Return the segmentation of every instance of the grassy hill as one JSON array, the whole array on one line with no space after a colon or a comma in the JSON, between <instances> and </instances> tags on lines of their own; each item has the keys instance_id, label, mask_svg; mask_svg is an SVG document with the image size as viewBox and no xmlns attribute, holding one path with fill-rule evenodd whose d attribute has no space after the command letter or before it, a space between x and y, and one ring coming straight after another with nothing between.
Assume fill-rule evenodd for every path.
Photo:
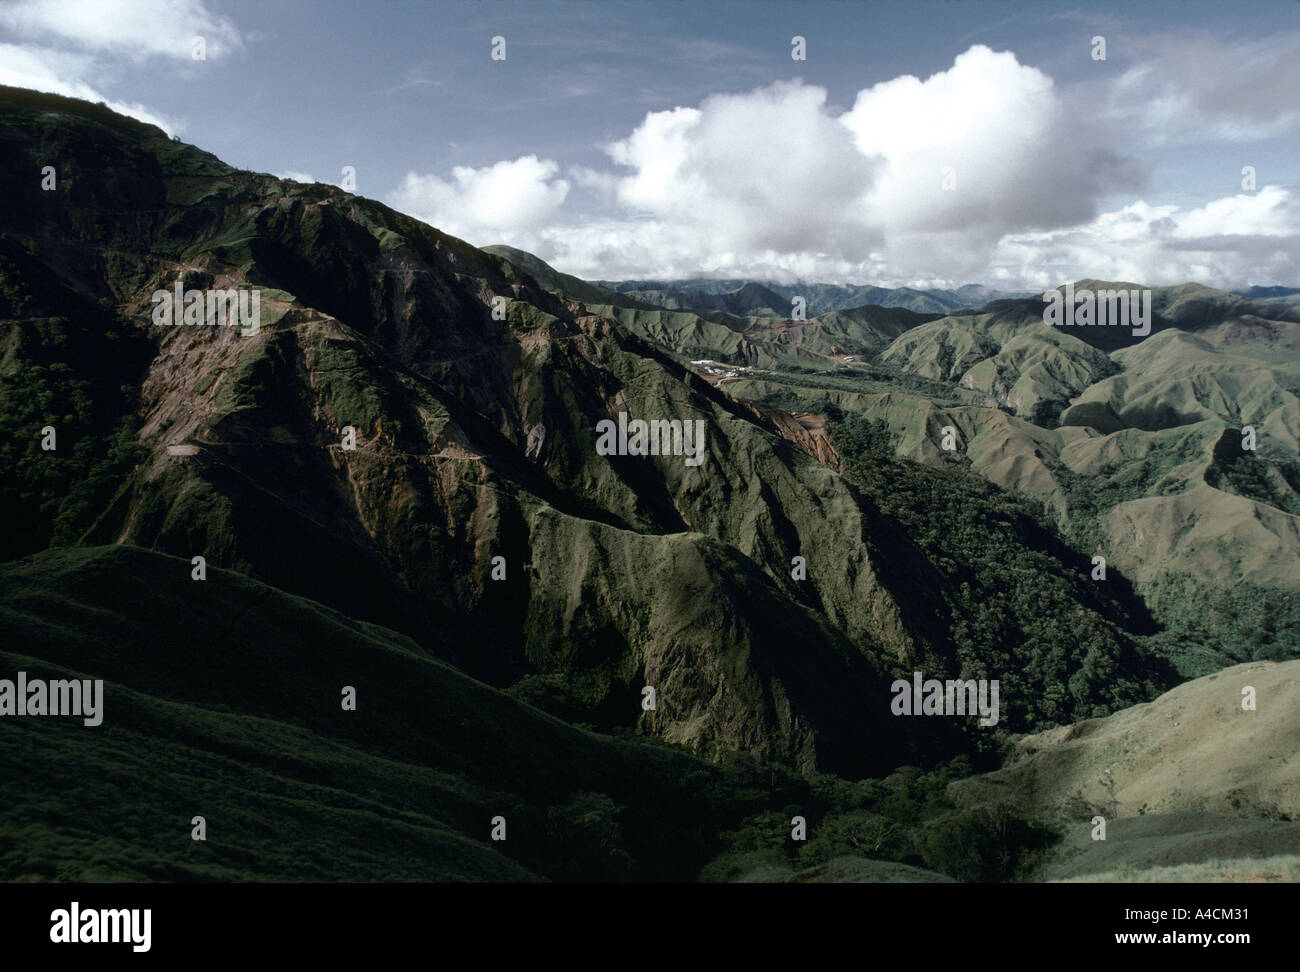
<instances>
[{"instance_id":1,"label":"grassy hill","mask_svg":"<svg viewBox=\"0 0 1300 972\"><path fill-rule=\"evenodd\" d=\"M1089 720L1021 738L1002 770L953 785L954 794L965 805L1002 802L1022 809L1081 818L1100 812L1111 818L1190 810L1294 820L1300 817L1300 779L1291 752L1279 750L1278 741L1295 739L1300 728L1300 661L1245 663L1182 684L1149 703L1120 711L1103 719ZM1243 688L1254 688L1255 710L1243 711Z\"/></svg>"},{"instance_id":2,"label":"grassy hill","mask_svg":"<svg viewBox=\"0 0 1300 972\"><path fill-rule=\"evenodd\" d=\"M6 783L0 795L0 880L382 880L691 879L726 823L761 805L762 791L743 792L760 774L716 767L651 742L614 739L572 727L462 674L394 631L361 622L227 570L211 569L205 581L193 581L189 561L125 545L52 551L0 567L0 673L104 679L104 724L87 728L76 718L6 718L0 736ZM507 818L507 841L491 841L492 817ZM193 816L206 817L208 840L190 839ZM356 711L341 709L343 686L356 688Z\"/></svg>"},{"instance_id":3,"label":"grassy hill","mask_svg":"<svg viewBox=\"0 0 1300 972\"><path fill-rule=\"evenodd\" d=\"M1300 875L1300 822L1251 819L1208 813L1184 811L1109 821L1105 841L1091 839L1091 825L1070 827L1065 838L1034 878L1041 881L1125 882L1257 882L1294 883Z\"/></svg>"}]
</instances>

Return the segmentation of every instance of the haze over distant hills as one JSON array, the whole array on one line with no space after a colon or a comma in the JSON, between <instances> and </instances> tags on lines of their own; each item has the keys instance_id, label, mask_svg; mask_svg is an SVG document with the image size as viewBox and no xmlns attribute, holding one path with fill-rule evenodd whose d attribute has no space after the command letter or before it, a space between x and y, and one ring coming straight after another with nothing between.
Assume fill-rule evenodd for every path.
<instances>
[{"instance_id":1,"label":"haze over distant hills","mask_svg":"<svg viewBox=\"0 0 1300 972\"><path fill-rule=\"evenodd\" d=\"M738 316L787 317L794 296L804 297L808 316L869 305L902 308L923 313L938 313L981 306L995 299L1030 296L1028 292L1005 292L970 283L954 290L897 288L821 283L788 284L740 279L700 278L665 281L646 280L598 281L587 282L555 270L532 254L506 245L483 246L484 251L500 255L526 269L547 289L560 290L574 297L606 304L629 299L668 309L715 310Z\"/></svg>"},{"instance_id":2,"label":"haze over distant hills","mask_svg":"<svg viewBox=\"0 0 1300 972\"><path fill-rule=\"evenodd\" d=\"M903 308L919 312L944 312L969 307L979 307L993 299L1028 295L1022 292L1001 292L980 285L968 284L953 290L916 289L818 283L786 284L737 280L689 279L669 282L653 281L598 281L601 285L628 296L640 298L671 309L684 308L718 309L737 314L752 314L764 316L785 316L794 297L803 296L811 313L821 313L867 305Z\"/></svg>"}]
</instances>

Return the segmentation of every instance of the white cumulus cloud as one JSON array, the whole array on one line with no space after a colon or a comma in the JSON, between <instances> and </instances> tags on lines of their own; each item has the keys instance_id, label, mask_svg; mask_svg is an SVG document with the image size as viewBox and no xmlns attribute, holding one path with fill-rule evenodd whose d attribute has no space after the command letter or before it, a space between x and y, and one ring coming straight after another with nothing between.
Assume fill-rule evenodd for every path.
<instances>
[{"instance_id":1,"label":"white cumulus cloud","mask_svg":"<svg viewBox=\"0 0 1300 972\"><path fill-rule=\"evenodd\" d=\"M570 189L569 181L558 177L559 167L556 162L530 155L480 168L460 166L454 168L450 181L432 175L409 172L389 200L393 206L449 233L483 245L497 239L519 239L552 224Z\"/></svg>"},{"instance_id":2,"label":"white cumulus cloud","mask_svg":"<svg viewBox=\"0 0 1300 972\"><path fill-rule=\"evenodd\" d=\"M1300 279L1300 197L1284 187L1269 185L1255 192L1225 197L1185 210L1173 205L1152 206L1140 201L1101 215L1086 224L1064 230L1008 236L1001 240L990 259L997 276L1034 289L1054 287L1067 278L1087 277L1162 285L1192 281L1227 289L1256 284L1293 284Z\"/></svg>"},{"instance_id":3,"label":"white cumulus cloud","mask_svg":"<svg viewBox=\"0 0 1300 972\"><path fill-rule=\"evenodd\" d=\"M276 178L294 181L308 184L317 182L314 176L306 172L294 170L287 170L285 171L273 173Z\"/></svg>"},{"instance_id":4,"label":"white cumulus cloud","mask_svg":"<svg viewBox=\"0 0 1300 972\"><path fill-rule=\"evenodd\" d=\"M1134 162L1119 158L1107 145L1107 139L1067 112L1051 78L1035 68L1019 64L1014 54L976 45L956 58L952 67L923 81L907 75L860 92L852 109L841 118L863 155L882 158L884 164L867 204L872 219L893 235L935 231L979 231L992 239L1013 230L1059 226L1093 218L1102 194L1141 186L1141 172Z\"/></svg>"},{"instance_id":5,"label":"white cumulus cloud","mask_svg":"<svg viewBox=\"0 0 1300 972\"><path fill-rule=\"evenodd\" d=\"M826 89L795 80L776 83L747 93L711 95L698 105L649 112L631 132L605 146L609 168L575 167L568 173L575 184L605 201L601 219L564 209L568 188L555 163L530 156L479 169L455 169L450 180L411 172L390 200L396 206L480 245L503 241L530 250L565 271L590 278L718 276L867 282L890 286L954 286L973 281L1029 290L1084 276L1164 284L1189 279L1225 286L1296 279L1300 211L1289 188L1274 185L1193 207L1153 206L1141 199L1152 163L1119 154L1111 127L1133 107L1134 70L1105 85L1089 82L1063 94L1050 76L1012 55L975 44L930 78L903 76L861 90L847 111L830 107ZM1191 85L1190 102L1170 101L1132 119L1138 142L1151 142L1161 113L1222 121L1224 139L1246 127L1273 130L1250 111L1231 128L1228 109L1236 96L1221 80L1201 78ZM1271 56L1291 49L1285 37L1260 48ZM1149 89L1157 99L1169 92L1163 81Z\"/></svg>"},{"instance_id":6,"label":"white cumulus cloud","mask_svg":"<svg viewBox=\"0 0 1300 972\"><path fill-rule=\"evenodd\" d=\"M114 111L160 127L170 135L182 130L181 124L134 102L124 102L107 97L92 85L77 79L91 73L89 57L45 48L29 48L8 44L0 44L0 84L82 99L93 102L103 102Z\"/></svg>"},{"instance_id":7,"label":"white cumulus cloud","mask_svg":"<svg viewBox=\"0 0 1300 972\"><path fill-rule=\"evenodd\" d=\"M242 35L230 20L209 10L203 0L10 0L0 7L0 25L20 36L38 42L64 42L89 51L98 51L135 58L161 56L183 60L192 60L192 38L203 37L206 58L219 58L242 46Z\"/></svg>"},{"instance_id":8,"label":"white cumulus cloud","mask_svg":"<svg viewBox=\"0 0 1300 972\"><path fill-rule=\"evenodd\" d=\"M6 0L0 3L0 29L11 35L10 42L0 44L0 84L106 103L112 110L158 126L171 135L184 131L184 122L164 116L139 103L123 101L103 94L101 89L125 67L137 68L159 58L166 58L178 69L199 71L201 62L194 59L194 38L202 38L203 60L218 60L243 47L243 35L229 19L211 11L203 0Z\"/></svg>"},{"instance_id":9,"label":"white cumulus cloud","mask_svg":"<svg viewBox=\"0 0 1300 972\"><path fill-rule=\"evenodd\" d=\"M682 108L649 114L632 135L607 147L612 161L633 171L617 183L617 199L631 210L690 229L698 247L715 255L816 252L840 258L861 254L879 235L863 205L877 163L855 148L850 132L826 110L826 90L784 81L748 94L711 96L698 109Z\"/></svg>"}]
</instances>

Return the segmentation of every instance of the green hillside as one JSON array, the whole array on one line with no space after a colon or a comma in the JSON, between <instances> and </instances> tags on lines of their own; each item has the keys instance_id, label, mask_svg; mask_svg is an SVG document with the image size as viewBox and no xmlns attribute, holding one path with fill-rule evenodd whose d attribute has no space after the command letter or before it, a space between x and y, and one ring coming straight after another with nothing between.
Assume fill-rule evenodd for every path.
<instances>
[{"instance_id":1,"label":"green hillside","mask_svg":"<svg viewBox=\"0 0 1300 972\"><path fill-rule=\"evenodd\" d=\"M184 560L130 546L52 551L0 567L0 661L7 676L103 678L104 724L87 728L76 718L7 719L0 740L6 782L0 802L0 880L383 880L690 879L716 838L710 822L736 819L762 798L756 790L745 796L745 770L716 768L656 744L604 737L571 727L460 673L394 631L363 623L226 570L214 569L199 583ZM191 840L191 818L207 819L207 841ZM506 841L491 841L492 817L507 820ZM356 711L342 710L343 686L356 688Z\"/></svg>"},{"instance_id":2,"label":"green hillside","mask_svg":"<svg viewBox=\"0 0 1300 972\"><path fill-rule=\"evenodd\" d=\"M1299 324L1288 307L1186 285L1156 292L1157 328L1143 343L1046 327L1039 302L966 288L938 311L865 303L782 318L780 286L714 281L702 308L565 275L521 250L477 248L373 201L330 187L237 170L156 128L73 99L0 87L0 495L13 515L0 544L0 670L104 679L110 713L100 728L65 719L6 720L0 733L0 877L9 880L681 880L1032 879L1060 840L1054 806L964 804L958 780L1012 771L1022 738L1100 719L1134 720L1187 679L1240 663L1300 657ZM900 718L891 711L895 679L998 679L1000 718ZM155 292L182 289L257 292L259 328L154 324ZM601 427L632 417L668 430L653 454L604 449ZM61 189L44 193L29 174L57 156ZM189 840L193 815L208 818L209 841ZM809 840L790 840L792 817L806 817ZM508 819L507 841L489 839L496 815ZM357 711L340 708L343 686L357 688ZM685 451L671 427L702 430Z\"/></svg>"}]
</instances>

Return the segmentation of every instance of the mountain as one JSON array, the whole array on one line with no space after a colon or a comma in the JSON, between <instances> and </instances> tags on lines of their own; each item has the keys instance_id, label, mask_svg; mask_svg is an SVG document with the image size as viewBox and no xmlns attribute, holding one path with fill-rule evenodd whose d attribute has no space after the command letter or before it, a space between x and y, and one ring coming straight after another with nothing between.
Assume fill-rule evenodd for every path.
<instances>
[{"instance_id":1,"label":"mountain","mask_svg":"<svg viewBox=\"0 0 1300 972\"><path fill-rule=\"evenodd\" d=\"M63 98L7 93L1 122L14 204L3 227L8 328L4 392L9 465L20 473L5 489L28 533L10 538L7 557L24 556L46 544L128 543L230 569L405 635L466 672L557 714L608 729L639 727L708 755L736 749L802 766L861 773L888 770L906 753L956 753L977 744L973 727L892 724L888 707L890 674L926 660L935 669L959 670L955 620L976 607L955 587L938 614L925 590L953 583L877 502L798 446L833 461L803 424L730 398L620 327L546 291L513 265L373 203L332 188L237 172L151 128ZM152 296L184 275L186 287L258 288L264 319L256 335L225 328L152 325ZM596 424L619 413L706 424L701 466L677 456L599 456ZM1108 653L1126 670L1138 670L1127 609L1069 581L1060 596L1098 615ZM17 175L57 147L65 167L62 195L27 186ZM1054 572L1071 576L1076 555L1041 539ZM52 456L40 449L41 429L53 421L64 443ZM644 685L657 687L658 709L647 719L639 705ZM1059 658L1077 666L1088 649L1082 641ZM1106 688L1132 700L1142 679ZM506 320L492 318L493 296L505 297ZM887 730L895 743L885 752L874 741ZM344 428L355 429L356 449L344 448ZM1041 716L1028 705L1010 723Z\"/></svg>"},{"instance_id":2,"label":"mountain","mask_svg":"<svg viewBox=\"0 0 1300 972\"><path fill-rule=\"evenodd\" d=\"M1278 286L1253 286L1243 290L1232 291L1234 294L1252 299L1259 300L1300 297L1300 288L1294 288Z\"/></svg>"},{"instance_id":3,"label":"mountain","mask_svg":"<svg viewBox=\"0 0 1300 972\"><path fill-rule=\"evenodd\" d=\"M790 315L794 297L803 297L808 317L869 305L905 309L924 314L941 314L968 307L980 306L994 299L1028 296L1021 293L1000 292L980 285L968 284L954 290L937 289L885 288L875 286L808 283L785 284L734 279L699 278L673 281L641 280L597 281L601 287L625 297L673 310L717 310L740 316L783 317Z\"/></svg>"},{"instance_id":4,"label":"mountain","mask_svg":"<svg viewBox=\"0 0 1300 972\"><path fill-rule=\"evenodd\" d=\"M1300 782L1288 754L1277 751L1270 741L1296 738L1300 713L1300 662L1242 664L1183 684L1148 704L1020 739L1002 770L953 782L948 793L959 806L1012 807L1065 820L1067 837L1037 875L1043 879L1142 880L1141 873L1156 870L1153 880L1242 880L1251 874L1294 871L1300 854ZM1092 839L1098 814L1107 820L1106 840ZM1181 876L1163 869L1183 866Z\"/></svg>"},{"instance_id":5,"label":"mountain","mask_svg":"<svg viewBox=\"0 0 1300 972\"><path fill-rule=\"evenodd\" d=\"M934 827L913 816L934 816L947 837L986 837L982 819L955 811L938 787L908 771L866 786L737 756L712 764L654 739L601 734L570 725L464 675L393 630L357 621L234 572L214 568L201 584L191 579L189 561L126 545L50 550L0 566L0 665L39 678L103 678L103 723L90 729L68 719L11 720L0 735L7 785L0 796L0 879L8 881L684 881L736 870L736 841L778 842L792 812L827 832L811 847L836 861L803 880L940 880L997 874L1021 857L1015 847L972 855L925 838ZM898 816L919 838L897 864L852 858L854 833L842 827L870 806ZM346 690L355 690L355 709L339 705ZM186 838L201 823L207 839ZM504 838L489 836L502 823Z\"/></svg>"},{"instance_id":6,"label":"mountain","mask_svg":"<svg viewBox=\"0 0 1300 972\"><path fill-rule=\"evenodd\" d=\"M481 251L503 258L527 274L545 290L560 293L574 299L596 304L607 304L619 301L621 296L616 292L556 270L536 256L519 249L503 245L484 246ZM638 302L628 300L629 306L636 306Z\"/></svg>"},{"instance_id":7,"label":"mountain","mask_svg":"<svg viewBox=\"0 0 1300 972\"><path fill-rule=\"evenodd\" d=\"M0 832L6 836L0 879L118 881L469 880L526 881L573 876L572 862L586 862L591 874L621 873L644 879L689 878L703 859L695 820L741 812L710 805L709 793L726 774L669 749L585 733L471 679L393 630L362 623L229 570L213 569L203 584L191 581L189 561L131 546L49 551L0 567L0 622L7 634L0 655L6 675L18 669L40 677L96 677L106 681L103 732L66 719L6 720L0 743L8 784L0 801ZM188 839L194 815L205 817L208 840ZM506 842L488 839L496 815L507 817ZM340 709L343 686L357 690L356 711ZM592 832L605 839L601 848L588 846Z\"/></svg>"},{"instance_id":8,"label":"mountain","mask_svg":"<svg viewBox=\"0 0 1300 972\"><path fill-rule=\"evenodd\" d=\"M788 409L824 414L851 414L882 429L878 437L894 455L935 467L950 465L935 430L952 427L971 472L1043 506L1071 542L1121 569L1167 631L1161 639L1186 675L1253 658L1285 658L1300 653L1300 438L1300 321L1294 308L1255 301L1192 284L1152 289L1152 332L1143 338L1122 327L1054 327L1043 323L1044 301L996 301L973 313L948 315L906 330L878 352L853 363L849 371L809 374L790 369L750 370L727 384L728 393ZM1077 290L1138 288L1132 284L1084 280L1071 285ZM1235 585L1233 595L1211 577ZM1239 610L1242 598L1259 608Z\"/></svg>"},{"instance_id":9,"label":"mountain","mask_svg":"<svg viewBox=\"0 0 1300 972\"><path fill-rule=\"evenodd\" d=\"M1201 673L1210 662L1179 639L1220 643L1208 653L1220 663L1300 650L1300 577L1295 570L1300 541L1300 319L1295 308L1189 284L1151 289L1151 334L1142 337L1123 327L1053 327L1045 324L1043 299L997 299L976 310L927 319L889 319L878 306L829 313L805 322L730 319L723 325L688 313L600 306L634 331L683 357L730 395L795 412L852 414L885 427L890 449L897 456L943 468L949 462L934 432L948 425L959 432L969 470L1044 507L1075 544L1103 555L1132 579L1172 635L1189 673ZM1242 618L1204 578L1230 576L1263 603L1245 632L1228 630ZM1135 283L1079 280L1072 291L1146 290ZM1236 449L1250 428L1259 448Z\"/></svg>"},{"instance_id":10,"label":"mountain","mask_svg":"<svg viewBox=\"0 0 1300 972\"><path fill-rule=\"evenodd\" d=\"M992 801L1078 819L1100 813L1111 819L1187 811L1205 811L1276 820L1300 819L1300 776L1264 740L1295 738L1300 729L1300 661L1242 663L1182 684L1149 703L1106 716L1020 738L1002 770L953 783L950 789L965 806Z\"/></svg>"},{"instance_id":11,"label":"mountain","mask_svg":"<svg viewBox=\"0 0 1300 972\"><path fill-rule=\"evenodd\" d=\"M873 304L828 311L798 320L783 314L793 310L789 299L758 283L740 283L734 290L682 292L682 299L696 301L688 306L660 291L628 291L589 283L559 272L531 254L508 247L496 246L485 248L532 275L546 289L583 302L588 310L619 322L630 331L676 356L682 362L706 361L752 368L793 367L819 370L840 368L847 360L876 353L902 333L937 316Z\"/></svg>"},{"instance_id":12,"label":"mountain","mask_svg":"<svg viewBox=\"0 0 1300 972\"><path fill-rule=\"evenodd\" d=\"M786 442L771 422L731 401L619 328L547 293L509 264L382 207L321 185L303 186L233 170L148 128L74 103L12 94L2 124L16 162L5 178L17 198L4 227L10 324L4 402L14 427L12 500L50 538L130 543L226 567L402 632L476 676L601 726L637 724L642 685L659 687L656 733L704 749L744 747L806 765L872 766L883 758L865 741L862 693L886 692L883 664L929 647L906 585L926 564L901 562L885 577L874 562L895 531L830 471ZM225 328L151 325L151 295L182 275L187 287L260 288L266 313L256 335ZM601 456L595 451L597 421L620 412L708 424L702 468L678 456ZM57 417L46 403L71 401L79 382L120 346L131 350L106 399L117 414ZM15 177L57 137L65 167L63 195L41 195ZM88 472L74 465L95 428L128 441ZM46 463L38 429L54 421L72 462ZM817 549L809 583L790 579L791 557ZM96 301L107 301L123 319L101 333ZM72 495L62 509L41 511L36 500L61 489ZM494 295L507 299L507 320L492 319ZM71 485L85 473L96 494L82 497ZM357 449L344 451L341 429L356 429ZM504 557L505 581L493 580L494 557ZM123 219L123 199L140 209Z\"/></svg>"},{"instance_id":13,"label":"mountain","mask_svg":"<svg viewBox=\"0 0 1300 972\"><path fill-rule=\"evenodd\" d=\"M1034 812L996 818L944 796L954 780L994 769L1013 738L1146 703L1207 664L1295 654L1300 613L1288 614L1290 372L1266 353L1291 347L1290 319L1189 289L1159 298L1164 342L1192 332L1214 375L1153 428L1137 376L1186 383L1177 355L1107 348L1049 329L1016 299L945 317L870 304L795 319L714 309L675 310L559 274L526 254L486 252L361 196L237 169L152 127L78 100L0 87L0 458L12 528L0 538L0 618L5 669L105 679L111 723L99 735L59 719L4 734L5 760L31 780L0 803L4 876L158 879L734 880L780 843L790 874L904 873L846 865L868 829L885 826L875 858L964 880L1016 880L1059 838ZM925 677L1000 681L998 719L898 717L894 681ZM201 802L232 840L213 851L161 849ZM605 448L628 420L662 423L661 450ZM1123 427L1055 424L1091 394ZM1230 450L1236 417L1259 422L1266 444L1257 457ZM780 289L740 283L728 299L766 308ZM241 326L217 324L216 299L258 308ZM139 796L122 782L155 760L169 768ZM806 849L785 839L799 810L815 829ZM998 397L1005 382L1035 400L1021 416ZM1123 540L1141 512L1157 551ZM505 848L485 832L498 813L513 821ZM1250 388L1249 411L1230 412L1225 390ZM355 713L336 708L343 685L359 689ZM1092 578L1098 548L1111 560L1105 584ZM170 325L160 315L177 287L183 299ZM1184 603L1201 604L1190 625L1172 622ZM96 766L75 789L65 767Z\"/></svg>"},{"instance_id":14,"label":"mountain","mask_svg":"<svg viewBox=\"0 0 1300 972\"><path fill-rule=\"evenodd\" d=\"M1300 662L1243 664L1183 684L1151 702L1016 739L1001 770L946 780L942 772L923 776L900 771L868 786L864 809L833 812L821 820L818 829L843 835L848 846L871 849L871 856L835 856L836 843L814 839L796 852L762 851L719 858L710 868L729 867L729 879L744 882L940 881L944 877L915 870L949 840L947 828L963 820L962 850L977 870L982 828L1019 829L1020 879L1038 881L1215 882L1294 881L1300 870L1299 784L1285 740L1295 738ZM937 785L944 793L943 809L899 821L896 808ZM1041 844L1028 820L1056 834L1056 839ZM966 876L945 860L942 874ZM1245 689L1253 689L1252 709L1243 707Z\"/></svg>"},{"instance_id":15,"label":"mountain","mask_svg":"<svg viewBox=\"0 0 1300 972\"><path fill-rule=\"evenodd\" d=\"M902 333L930 319L926 316L899 309L870 306L832 312L807 320L777 319L766 317L738 318L722 312L677 311L612 304L589 304L588 310L615 320L631 332L674 354L684 362L707 361L740 366L747 369L802 368L817 370L836 370L854 358L872 355Z\"/></svg>"}]
</instances>

